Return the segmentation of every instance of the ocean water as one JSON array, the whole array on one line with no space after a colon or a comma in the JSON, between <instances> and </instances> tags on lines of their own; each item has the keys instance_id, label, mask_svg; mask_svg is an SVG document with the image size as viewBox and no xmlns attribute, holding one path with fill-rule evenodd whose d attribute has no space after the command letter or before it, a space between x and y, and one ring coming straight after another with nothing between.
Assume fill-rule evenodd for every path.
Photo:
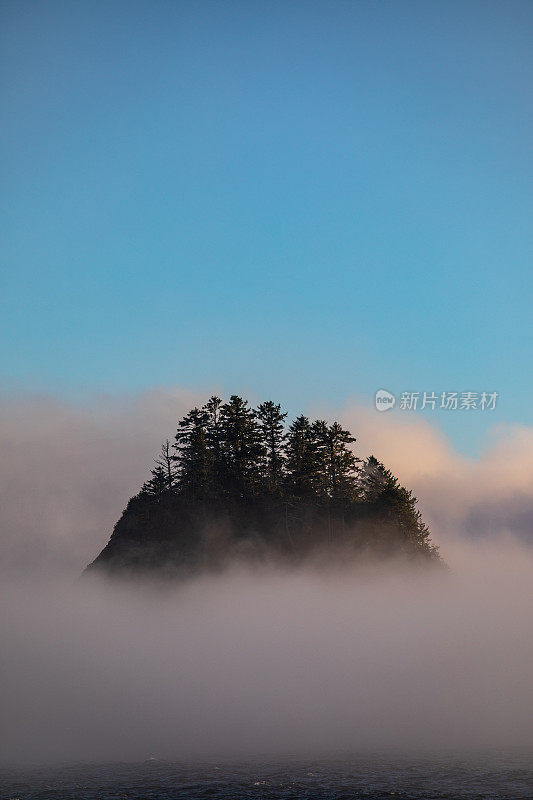
<instances>
[{"instance_id":1,"label":"ocean water","mask_svg":"<svg viewBox=\"0 0 533 800\"><path fill-rule=\"evenodd\" d=\"M494 754L463 757L442 756L421 758L364 756L329 759L258 761L232 764L211 762L201 764L165 762L152 759L138 764L112 763L23 768L3 768L0 772L0 797L4 800L196 800L219 798L226 800L288 800L292 798L333 800L533 800L533 757Z\"/></svg>"}]
</instances>

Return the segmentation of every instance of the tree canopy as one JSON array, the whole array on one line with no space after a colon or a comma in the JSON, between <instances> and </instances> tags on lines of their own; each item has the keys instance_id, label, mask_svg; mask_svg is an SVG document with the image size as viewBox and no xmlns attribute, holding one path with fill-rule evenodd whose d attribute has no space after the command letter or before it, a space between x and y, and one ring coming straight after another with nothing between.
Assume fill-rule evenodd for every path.
<instances>
[{"instance_id":1,"label":"tree canopy","mask_svg":"<svg viewBox=\"0 0 533 800\"><path fill-rule=\"evenodd\" d=\"M337 421L312 420L301 414L286 427L287 413L270 399L253 408L241 397L234 395L226 402L214 395L203 407L191 409L179 422L173 445L167 440L162 446L150 479L144 485L140 493L156 499L171 493L182 497L192 504L215 502L245 504L259 500L282 504L292 509L303 503L327 511L331 521L331 514L345 518L346 512L355 511L361 516L371 514L383 530L393 525L418 548L436 555L436 548L431 544L429 531L422 521L413 493L401 486L397 478L373 456L361 460L354 452L355 437Z\"/></svg>"},{"instance_id":2,"label":"tree canopy","mask_svg":"<svg viewBox=\"0 0 533 800\"><path fill-rule=\"evenodd\" d=\"M153 571L185 575L217 567L243 557L297 563L310 557L321 562L331 557L344 563L362 552L404 555L439 561L437 548L431 543L429 531L423 522L414 496L374 455L363 460L354 453L356 438L337 421L313 420L302 414L287 425L287 414L270 399L253 408L246 400L233 394L227 402L213 395L204 406L191 409L178 423L174 439L165 441L146 482L128 504L107 545L90 567L118 570Z\"/></svg>"},{"instance_id":3,"label":"tree canopy","mask_svg":"<svg viewBox=\"0 0 533 800\"><path fill-rule=\"evenodd\" d=\"M350 448L356 439L336 421L330 424L323 420L312 421L301 415L286 429L284 423L288 414L272 401L262 402L255 410L242 398L234 395L225 403L215 395L201 408L193 408L179 422L173 446L168 440L163 444L150 480L143 487L142 492L156 496L169 491L184 495L192 501L229 498L244 501L262 496L290 498L314 497L317 502L348 503L357 499L358 460Z\"/></svg>"}]
</instances>

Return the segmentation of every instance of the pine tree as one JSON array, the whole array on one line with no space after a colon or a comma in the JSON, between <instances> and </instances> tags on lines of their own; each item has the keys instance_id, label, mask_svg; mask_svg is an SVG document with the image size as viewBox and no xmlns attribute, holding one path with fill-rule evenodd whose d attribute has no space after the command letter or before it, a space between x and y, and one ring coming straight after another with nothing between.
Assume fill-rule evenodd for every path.
<instances>
[{"instance_id":1,"label":"pine tree","mask_svg":"<svg viewBox=\"0 0 533 800\"><path fill-rule=\"evenodd\" d=\"M159 496L168 491L176 491L177 487L177 471L175 465L175 459L171 451L170 441L168 439L162 444L159 456L154 460L155 466L151 471L151 478L141 487L141 494L146 494L155 496Z\"/></svg>"},{"instance_id":2,"label":"pine tree","mask_svg":"<svg viewBox=\"0 0 533 800\"><path fill-rule=\"evenodd\" d=\"M177 471L175 463L175 456L171 451L172 447L168 439L162 444L160 453L158 457L155 461L156 465L162 469L165 477L166 490L172 491L177 488Z\"/></svg>"},{"instance_id":3,"label":"pine tree","mask_svg":"<svg viewBox=\"0 0 533 800\"><path fill-rule=\"evenodd\" d=\"M286 453L287 484L291 492L298 497L311 497L319 488L321 479L320 472L320 453L317 446L316 429L305 415L300 415L290 426L287 436Z\"/></svg>"},{"instance_id":4,"label":"pine tree","mask_svg":"<svg viewBox=\"0 0 533 800\"><path fill-rule=\"evenodd\" d=\"M211 498L214 492L213 477L213 456L207 442L207 436L206 432L208 417L204 409L193 408L180 422L175 438L176 461L179 469L179 486L182 493L193 501L203 500Z\"/></svg>"},{"instance_id":5,"label":"pine tree","mask_svg":"<svg viewBox=\"0 0 533 800\"><path fill-rule=\"evenodd\" d=\"M223 482L225 491L232 497L236 499L244 499L254 497L260 492L261 484L260 462L264 452L261 437L261 432L255 411L248 407L248 402L233 394L228 402L221 407L220 414L223 474Z\"/></svg>"},{"instance_id":6,"label":"pine tree","mask_svg":"<svg viewBox=\"0 0 533 800\"><path fill-rule=\"evenodd\" d=\"M258 406L257 413L264 451L263 463L264 467L264 479L267 491L271 493L278 493L281 488L284 471L284 455L283 451L286 435L284 431L284 420L288 413L282 413L280 404L275 404L271 401L266 401Z\"/></svg>"},{"instance_id":7,"label":"pine tree","mask_svg":"<svg viewBox=\"0 0 533 800\"><path fill-rule=\"evenodd\" d=\"M223 436L221 418L222 399L214 395L209 400L204 406L202 410L206 412L206 442L211 452L212 462L213 482L216 487L220 487L223 480L222 440Z\"/></svg>"},{"instance_id":8,"label":"pine tree","mask_svg":"<svg viewBox=\"0 0 533 800\"><path fill-rule=\"evenodd\" d=\"M141 487L141 494L147 494L158 498L167 491L168 481L164 468L158 465L151 470L151 478Z\"/></svg>"},{"instance_id":9,"label":"pine tree","mask_svg":"<svg viewBox=\"0 0 533 800\"><path fill-rule=\"evenodd\" d=\"M329 430L327 422L323 420L317 420L312 423L311 429L312 431L312 451L314 463L314 489L319 497L322 504L328 502L331 496L331 478L328 459L329 458L328 445L328 432Z\"/></svg>"},{"instance_id":10,"label":"pine tree","mask_svg":"<svg viewBox=\"0 0 533 800\"><path fill-rule=\"evenodd\" d=\"M438 548L431 544L429 530L422 520L421 514L417 507L417 499L411 491L402 486L392 472L384 467L374 456L370 456L363 464L359 474L358 486L361 498L368 503L373 504L383 522L394 525L398 528L404 541L415 550L426 554L434 558L438 558Z\"/></svg>"},{"instance_id":11,"label":"pine tree","mask_svg":"<svg viewBox=\"0 0 533 800\"><path fill-rule=\"evenodd\" d=\"M328 494L332 501L337 502L350 500L354 498L356 476L355 472L358 460L348 446L357 440L336 421L332 425L322 424L318 435L324 459Z\"/></svg>"},{"instance_id":12,"label":"pine tree","mask_svg":"<svg viewBox=\"0 0 533 800\"><path fill-rule=\"evenodd\" d=\"M381 492L387 479L385 467L372 455L363 461L359 468L356 483L356 490L360 500L367 502L374 502Z\"/></svg>"}]
</instances>

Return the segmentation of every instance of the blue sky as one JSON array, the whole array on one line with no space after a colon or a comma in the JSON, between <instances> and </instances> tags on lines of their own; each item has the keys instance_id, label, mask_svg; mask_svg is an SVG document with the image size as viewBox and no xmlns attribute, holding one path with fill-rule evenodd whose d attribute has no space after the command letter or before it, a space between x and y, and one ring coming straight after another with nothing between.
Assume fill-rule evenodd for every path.
<instances>
[{"instance_id":1,"label":"blue sky","mask_svg":"<svg viewBox=\"0 0 533 800\"><path fill-rule=\"evenodd\" d=\"M494 422L533 424L532 334L531 327L533 232L532 153L533 5L528 2L169 2L7 2L1 6L2 186L1 382L7 390L48 392L68 396L173 385L274 397L294 410L319 405L338 407L354 397L370 405L376 388L399 391L499 391L496 413L430 412L462 451L476 453L485 429Z\"/></svg>"}]
</instances>

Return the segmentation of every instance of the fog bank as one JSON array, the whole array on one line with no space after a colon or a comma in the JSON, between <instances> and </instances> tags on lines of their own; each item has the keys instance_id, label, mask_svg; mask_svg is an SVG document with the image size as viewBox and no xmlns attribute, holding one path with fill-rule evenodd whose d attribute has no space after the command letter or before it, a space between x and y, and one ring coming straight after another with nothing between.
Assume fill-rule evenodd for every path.
<instances>
[{"instance_id":1,"label":"fog bank","mask_svg":"<svg viewBox=\"0 0 533 800\"><path fill-rule=\"evenodd\" d=\"M425 575L389 565L376 568L292 572L239 570L185 584L170 593L154 589L77 580L82 569L103 547L128 498L139 490L162 440L173 435L178 419L188 408L207 399L178 390L155 391L134 397L102 397L85 405L67 404L46 398L5 399L0 403L1 489L2 515L0 537L3 577L0 593L2 724L0 751L3 762L242 756L252 754L331 752L337 749L528 748L533 740L533 638L531 634L533 550L530 546L533 512L533 439L531 429L499 429L479 461L464 460L428 423L350 407L340 416L357 437L357 455L376 454L418 495L422 512L451 571Z\"/></svg>"},{"instance_id":2,"label":"fog bank","mask_svg":"<svg viewBox=\"0 0 533 800\"><path fill-rule=\"evenodd\" d=\"M390 566L356 571L313 573L235 572L191 582L170 593L90 581L41 580L5 582L1 590L3 660L1 670L4 762L244 756L249 754L318 753L339 749L366 750L447 748L469 750L488 747L525 749L533 740L533 698L531 616L533 555L515 543L471 547L458 542L453 550L454 572L411 573Z\"/></svg>"}]
</instances>

